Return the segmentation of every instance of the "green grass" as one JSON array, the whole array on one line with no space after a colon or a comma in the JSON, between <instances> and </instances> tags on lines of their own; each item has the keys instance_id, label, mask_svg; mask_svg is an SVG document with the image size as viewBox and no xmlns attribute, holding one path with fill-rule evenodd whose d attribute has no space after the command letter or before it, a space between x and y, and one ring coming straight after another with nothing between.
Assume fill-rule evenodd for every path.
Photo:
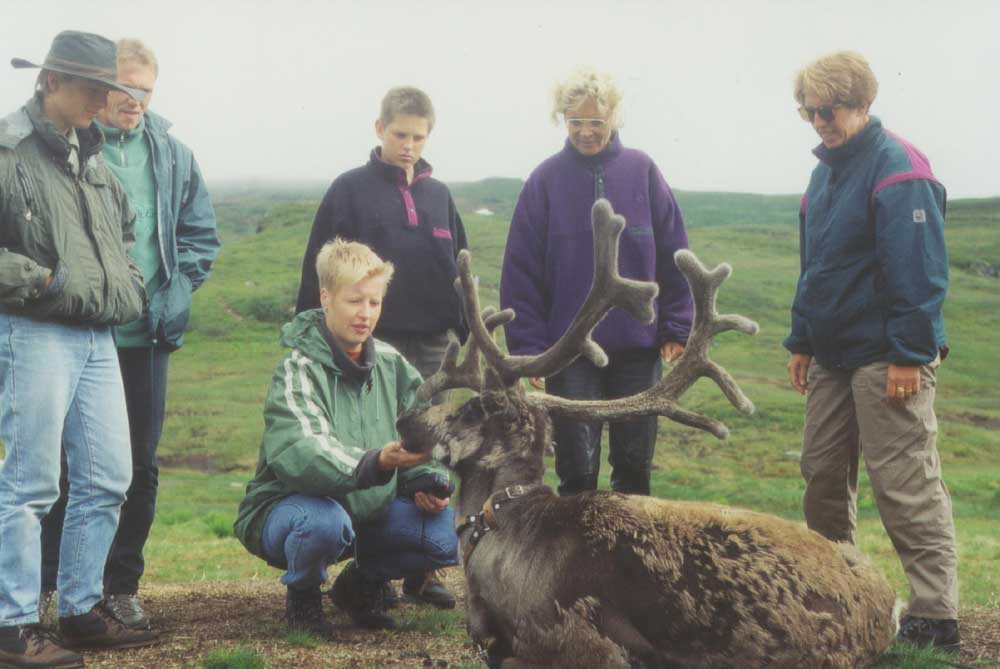
<instances>
[{"instance_id":1,"label":"green grass","mask_svg":"<svg viewBox=\"0 0 1000 669\"><path fill-rule=\"evenodd\" d=\"M158 513L147 548L147 581L163 583L215 579L274 578L277 572L249 555L231 535L231 524L245 484L255 467L262 428L261 404L280 354L278 328L294 303L304 247L322 186L287 190L273 198L267 193L225 195L224 249L209 281L196 293L192 320L184 348L171 358L168 416L160 449L162 466ZM727 261L735 270L718 295L720 312L739 312L760 322L761 332L754 338L727 332L717 339L711 356L728 368L757 406L754 416L738 415L710 382L702 380L685 396L684 405L724 420L732 431L727 441L661 420L652 485L657 496L726 503L801 520L802 483L798 470L804 400L789 389L785 374L787 354L782 347L798 270L797 197L680 192L677 196L685 213L692 248L707 265ZM992 372L1000 363L996 334L1000 326L1000 281L982 269L1000 265L1000 199L951 202L946 227L952 274L945 314L952 353L939 372L937 410L939 418L938 446L953 503L959 541L961 605L1000 607L1000 583L994 573L1000 561L1000 540L995 529L1000 518L1000 403L1000 376ZM507 222L502 216L480 216L463 211L484 304L496 304ZM907 584L877 515L867 481L862 481L859 505L859 546L875 560L905 599ZM421 613L403 622L417 630L465 634L455 612ZM456 199L475 207L491 192L472 185L456 188ZM494 211L511 211L518 183L503 183ZM547 481L555 483L550 461Z\"/></svg>"},{"instance_id":2,"label":"green grass","mask_svg":"<svg viewBox=\"0 0 1000 669\"><path fill-rule=\"evenodd\" d=\"M254 649L242 647L236 647L227 649L219 649L212 652L203 659L201 665L203 669L265 669L267 663L264 657Z\"/></svg>"},{"instance_id":3,"label":"green grass","mask_svg":"<svg viewBox=\"0 0 1000 669\"><path fill-rule=\"evenodd\" d=\"M291 631L285 635L285 640L290 646L299 648L312 649L318 648L322 642L319 638L314 635L304 631Z\"/></svg>"},{"instance_id":4,"label":"green grass","mask_svg":"<svg viewBox=\"0 0 1000 669\"><path fill-rule=\"evenodd\" d=\"M461 639L466 635L464 623L465 619L464 610L457 609L449 610L443 610L425 606L413 608L401 609L398 613L394 613L401 631L427 633L425 634L443 635Z\"/></svg>"}]
</instances>

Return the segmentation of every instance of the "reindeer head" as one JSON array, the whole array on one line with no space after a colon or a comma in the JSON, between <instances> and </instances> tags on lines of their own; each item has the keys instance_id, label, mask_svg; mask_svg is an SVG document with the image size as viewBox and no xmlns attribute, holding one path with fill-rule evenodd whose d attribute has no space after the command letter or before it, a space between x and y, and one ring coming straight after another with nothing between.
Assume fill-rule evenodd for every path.
<instances>
[{"instance_id":1,"label":"reindeer head","mask_svg":"<svg viewBox=\"0 0 1000 669\"><path fill-rule=\"evenodd\" d=\"M447 388L469 388L480 394L457 408L443 405L408 412L399 419L398 428L407 450L431 453L463 478L463 494L469 477L477 479L487 495L502 481L508 484L541 482L543 452L552 432L547 415L555 413L585 420L606 421L656 413L725 438L729 432L723 423L679 406L676 401L699 377L706 376L716 382L729 400L740 410L750 414L754 407L728 373L707 357L713 336L728 329L756 335L757 324L741 316L716 314L715 294L732 269L724 263L709 272L689 250L677 251L675 261L690 283L695 303L694 324L683 355L665 377L652 388L631 397L604 401L575 401L540 393L525 394L519 380L526 377L550 377L582 355L601 368L609 362L606 354L590 336L594 328L613 307L622 308L641 321L651 322L655 315L652 303L658 292L657 284L622 278L618 271L618 240L626 224L605 199L597 201L592 210L595 252L595 273L590 292L564 335L546 351L534 356L506 355L493 339L493 330L515 318L512 310L479 309L478 280L471 274L471 254L462 250L458 260L460 275L455 284L462 294L470 335L462 363L458 362L460 347L456 339L451 341L439 370L422 384L417 395L425 400Z\"/></svg>"}]
</instances>

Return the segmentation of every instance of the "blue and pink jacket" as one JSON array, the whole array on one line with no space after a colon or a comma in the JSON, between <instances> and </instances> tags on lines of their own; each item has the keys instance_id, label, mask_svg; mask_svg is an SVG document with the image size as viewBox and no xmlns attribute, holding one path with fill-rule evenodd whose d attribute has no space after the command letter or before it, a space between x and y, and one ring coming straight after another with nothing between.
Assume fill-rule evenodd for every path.
<instances>
[{"instance_id":1,"label":"blue and pink jacket","mask_svg":"<svg viewBox=\"0 0 1000 669\"><path fill-rule=\"evenodd\" d=\"M369 246L380 258L392 262L395 268L375 334L393 333L399 335L440 334L452 328L463 339L466 331L459 297L453 286L457 273L457 254L467 247L466 234L460 217L446 185L431 177L431 166L422 159L415 165L413 182L408 184L404 170L381 160L379 147L371 152L368 164L342 174L332 183L317 211L304 258L296 312L320 307L318 279L315 266L316 257L323 244L335 237L359 241Z\"/></svg>"},{"instance_id":2,"label":"blue and pink jacket","mask_svg":"<svg viewBox=\"0 0 1000 669\"><path fill-rule=\"evenodd\" d=\"M619 271L626 278L658 282L657 319L650 325L642 324L620 309L613 309L595 329L593 337L609 354L655 348L668 341L686 343L694 311L689 286L673 260L674 251L689 246L682 216L670 188L650 157L639 150L624 148L616 132L607 148L596 156L583 156L570 144L536 168L525 183L514 212L505 251L500 288L501 306L515 309L516 319L505 327L506 341L511 354L536 355L552 345L564 332L583 303L593 279L594 263L591 207L600 196L609 200L615 212L624 216L627 225L620 238Z\"/></svg>"},{"instance_id":3,"label":"blue and pink jacket","mask_svg":"<svg viewBox=\"0 0 1000 669\"><path fill-rule=\"evenodd\" d=\"M791 352L810 354L826 368L853 369L878 361L904 365L929 364L946 345L942 307L948 287L948 261L943 231L947 190L933 175L927 157L907 141L886 130L875 116L867 126L846 144L831 150L821 145L813 151L821 161L814 170L800 210L800 275L792 308L792 328L783 345Z\"/></svg>"}]
</instances>

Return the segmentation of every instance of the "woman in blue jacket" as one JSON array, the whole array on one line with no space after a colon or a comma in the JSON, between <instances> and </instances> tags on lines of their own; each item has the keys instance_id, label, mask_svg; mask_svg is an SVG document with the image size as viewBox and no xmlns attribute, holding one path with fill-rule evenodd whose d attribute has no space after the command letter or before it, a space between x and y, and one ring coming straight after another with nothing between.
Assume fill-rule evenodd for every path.
<instances>
[{"instance_id":1,"label":"woman in blue jacket","mask_svg":"<svg viewBox=\"0 0 1000 669\"><path fill-rule=\"evenodd\" d=\"M839 52L818 60L798 73L794 90L802 118L813 126L822 143L813 150L820 162L814 170L800 208L800 275L792 308L792 328L783 345L792 353L787 372L793 386L807 397L801 468L807 484L803 507L808 526L834 541L855 541L858 468L861 444L882 521L899 555L912 591L899 634L901 640L953 650L959 649L956 545L950 497L943 481L937 449L934 404L936 370L947 351L941 310L948 284L948 264L943 232L946 193L921 151L888 130L869 112L878 84L866 60L854 52Z\"/></svg>"}]
</instances>

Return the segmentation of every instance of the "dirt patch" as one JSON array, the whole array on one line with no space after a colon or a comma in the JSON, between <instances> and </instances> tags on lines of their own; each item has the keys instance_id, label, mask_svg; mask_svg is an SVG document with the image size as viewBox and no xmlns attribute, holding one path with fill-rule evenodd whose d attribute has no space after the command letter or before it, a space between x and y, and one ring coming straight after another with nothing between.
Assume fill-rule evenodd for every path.
<instances>
[{"instance_id":1,"label":"dirt patch","mask_svg":"<svg viewBox=\"0 0 1000 669\"><path fill-rule=\"evenodd\" d=\"M167 454L157 455L157 461L160 469L173 468L178 468L213 474L230 472L245 469L241 465L226 465L220 464L216 457L211 455L195 453L191 454L176 454L178 455Z\"/></svg>"},{"instance_id":2,"label":"dirt patch","mask_svg":"<svg viewBox=\"0 0 1000 669\"><path fill-rule=\"evenodd\" d=\"M368 632L352 627L342 614L336 613L333 619L340 629L341 641L320 643L316 648L295 647L288 643L281 618L284 608L284 589L275 581L250 581L246 582L215 582L143 587L142 594L155 624L163 633L163 642L151 648L128 651L93 653L87 654L87 667L108 669L153 668L159 669L200 668L203 658L214 651L238 646L253 648L266 658L268 669L316 669L339 668L362 669L421 669L432 666L465 669L484 666L476 660L463 628L461 617L440 632L401 631L391 632ZM957 661L964 663L977 662L992 665L1000 662L1000 609L966 609L961 617L963 649ZM460 569L449 569L444 572L445 581L459 599L459 611L464 610L464 589ZM403 603L396 617L401 618L431 610ZM327 602L327 612L337 611Z\"/></svg>"},{"instance_id":3,"label":"dirt patch","mask_svg":"<svg viewBox=\"0 0 1000 669\"><path fill-rule=\"evenodd\" d=\"M993 430L1000 430L1000 418L994 418L978 414L966 413L960 413L958 414L953 414L948 417L949 420L955 420L976 426L977 427Z\"/></svg>"}]
</instances>

